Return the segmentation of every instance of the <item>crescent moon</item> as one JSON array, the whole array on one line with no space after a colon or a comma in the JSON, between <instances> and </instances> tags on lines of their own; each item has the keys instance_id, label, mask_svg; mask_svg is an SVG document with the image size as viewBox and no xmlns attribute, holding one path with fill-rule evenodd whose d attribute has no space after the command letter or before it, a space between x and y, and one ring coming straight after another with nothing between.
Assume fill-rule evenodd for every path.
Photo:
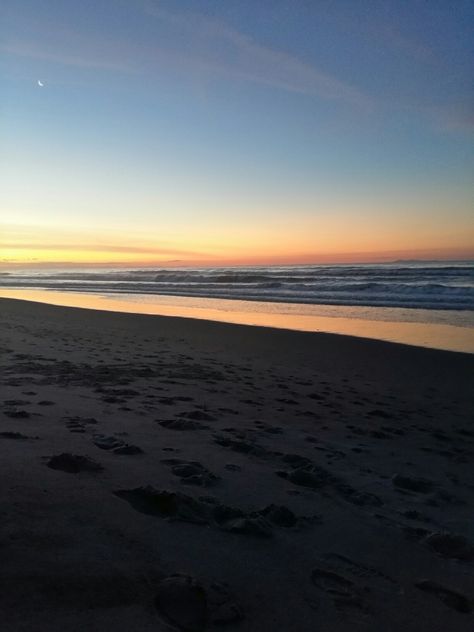
<instances>
[{"instance_id":1,"label":"crescent moon","mask_svg":"<svg viewBox=\"0 0 474 632\"><path fill-rule=\"evenodd\" d=\"M44 87L44 83L39 80L37 80L37 85L40 87Z\"/></svg>"}]
</instances>

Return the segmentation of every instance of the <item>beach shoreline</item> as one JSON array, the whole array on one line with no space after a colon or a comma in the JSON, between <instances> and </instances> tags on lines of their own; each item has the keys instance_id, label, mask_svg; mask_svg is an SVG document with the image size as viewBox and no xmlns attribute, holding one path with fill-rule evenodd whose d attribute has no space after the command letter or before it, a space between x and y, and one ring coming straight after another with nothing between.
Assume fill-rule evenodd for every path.
<instances>
[{"instance_id":1,"label":"beach shoreline","mask_svg":"<svg viewBox=\"0 0 474 632\"><path fill-rule=\"evenodd\" d=\"M80 292L64 292L55 290L25 289L16 290L2 288L0 292L0 298L23 300L45 304L101 311L173 317L288 330L336 334L387 341L421 347L468 353L474 353L474 324L469 312L451 312L447 321L440 313L429 310L351 306L310 305L188 297L182 296L100 294ZM455 324L450 323L456 313Z\"/></svg>"},{"instance_id":2,"label":"beach shoreline","mask_svg":"<svg viewBox=\"0 0 474 632\"><path fill-rule=\"evenodd\" d=\"M0 334L2 391L0 419L1 532L2 552L0 605L4 629L54 632L87 630L207 630L325 632L471 631L474 603L474 534L470 517L474 494L472 463L474 454L473 393L474 356L357 337L230 324L193 319L97 311L0 298Z\"/></svg>"}]
</instances>

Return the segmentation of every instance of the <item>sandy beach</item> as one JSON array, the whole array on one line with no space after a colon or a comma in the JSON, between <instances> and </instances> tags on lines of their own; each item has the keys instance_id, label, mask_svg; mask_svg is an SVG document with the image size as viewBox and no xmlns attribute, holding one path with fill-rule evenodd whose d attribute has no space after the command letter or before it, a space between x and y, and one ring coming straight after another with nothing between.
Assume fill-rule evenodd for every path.
<instances>
[{"instance_id":1,"label":"sandy beach","mask_svg":"<svg viewBox=\"0 0 474 632\"><path fill-rule=\"evenodd\" d=\"M0 426L1 525L0 604L2 630L16 632L183 631L290 632L470 632L474 625L474 470L474 356L346 336L298 332L168 317L102 312L0 298L1 395Z\"/></svg>"}]
</instances>

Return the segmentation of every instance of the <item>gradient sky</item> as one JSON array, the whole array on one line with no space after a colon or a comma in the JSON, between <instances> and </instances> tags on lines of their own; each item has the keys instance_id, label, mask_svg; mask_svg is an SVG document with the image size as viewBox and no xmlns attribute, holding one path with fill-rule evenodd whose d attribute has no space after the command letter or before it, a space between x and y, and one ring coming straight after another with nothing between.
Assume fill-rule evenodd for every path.
<instances>
[{"instance_id":1,"label":"gradient sky","mask_svg":"<svg viewBox=\"0 0 474 632\"><path fill-rule=\"evenodd\" d=\"M22 262L249 263L382 260L393 258L474 258L473 180L474 170L474 5L471 1L259 0L5 0L0 15L1 144L0 257L4 266Z\"/></svg>"}]
</instances>

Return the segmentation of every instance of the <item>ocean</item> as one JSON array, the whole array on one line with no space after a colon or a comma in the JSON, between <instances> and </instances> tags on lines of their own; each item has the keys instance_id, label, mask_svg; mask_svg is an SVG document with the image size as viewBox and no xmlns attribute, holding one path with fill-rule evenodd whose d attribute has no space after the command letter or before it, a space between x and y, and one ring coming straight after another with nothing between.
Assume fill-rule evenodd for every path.
<instances>
[{"instance_id":1,"label":"ocean","mask_svg":"<svg viewBox=\"0 0 474 632\"><path fill-rule=\"evenodd\" d=\"M202 297L251 301L321 305L392 307L432 310L474 310L474 262L402 262L386 264L268 266L198 268L105 268L13 270L0 272L0 288L58 290L58 291L108 294L131 294Z\"/></svg>"}]
</instances>

